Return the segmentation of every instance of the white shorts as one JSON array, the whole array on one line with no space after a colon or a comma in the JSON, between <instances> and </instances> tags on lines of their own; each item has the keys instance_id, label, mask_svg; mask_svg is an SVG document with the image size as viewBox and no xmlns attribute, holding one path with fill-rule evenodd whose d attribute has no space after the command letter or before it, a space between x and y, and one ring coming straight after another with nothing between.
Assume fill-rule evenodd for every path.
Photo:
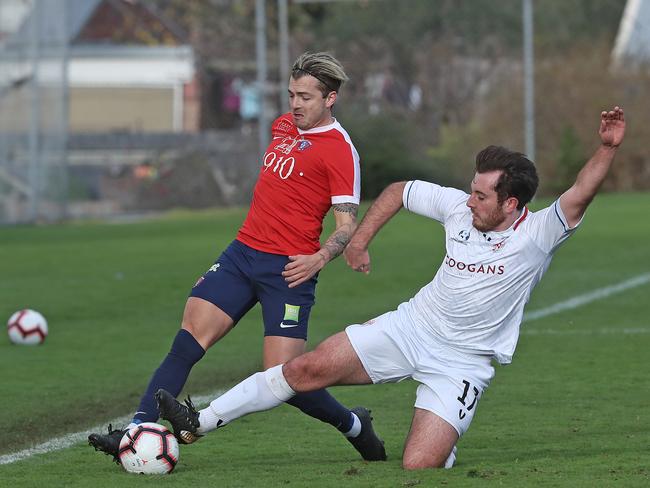
<instances>
[{"instance_id":1,"label":"white shorts","mask_svg":"<svg viewBox=\"0 0 650 488\"><path fill-rule=\"evenodd\" d=\"M494 369L488 356L466 354L442 344L433 337L430 332L418 327L410 321L401 319L403 315L396 310L382 315L364 324L349 325L345 330L351 343L373 383L397 382L411 377L420 383L417 389L415 407L431 411L455 428L460 437L467 430L475 413L478 402L494 375Z\"/></svg>"}]
</instances>

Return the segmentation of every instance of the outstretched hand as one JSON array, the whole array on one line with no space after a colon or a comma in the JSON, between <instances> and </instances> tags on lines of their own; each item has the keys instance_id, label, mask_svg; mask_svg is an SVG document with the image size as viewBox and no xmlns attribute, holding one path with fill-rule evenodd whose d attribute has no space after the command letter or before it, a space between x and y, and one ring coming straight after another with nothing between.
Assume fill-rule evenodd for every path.
<instances>
[{"instance_id":1,"label":"outstretched hand","mask_svg":"<svg viewBox=\"0 0 650 488\"><path fill-rule=\"evenodd\" d=\"M601 114L601 119L599 133L602 143L607 146L618 147L623 140L626 126L623 109L617 106L612 111L603 111Z\"/></svg>"}]
</instances>

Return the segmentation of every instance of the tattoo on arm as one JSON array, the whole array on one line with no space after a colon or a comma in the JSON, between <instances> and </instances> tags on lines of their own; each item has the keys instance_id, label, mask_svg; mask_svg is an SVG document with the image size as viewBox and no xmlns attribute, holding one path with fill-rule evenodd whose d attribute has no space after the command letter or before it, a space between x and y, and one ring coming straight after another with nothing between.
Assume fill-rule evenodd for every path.
<instances>
[{"instance_id":1,"label":"tattoo on arm","mask_svg":"<svg viewBox=\"0 0 650 488\"><path fill-rule=\"evenodd\" d=\"M342 253L349 242L356 227L356 218L358 211L358 205L350 203L345 203L341 204L336 204L332 206L333 210L340 213L351 214L352 220L341 225L331 234L322 247L329 253L329 260L331 260L338 256Z\"/></svg>"},{"instance_id":2,"label":"tattoo on arm","mask_svg":"<svg viewBox=\"0 0 650 488\"><path fill-rule=\"evenodd\" d=\"M323 247L329 254L329 261L341 254L349 242L352 234L351 229L349 229L350 226L346 224L341 228L337 230L328 238Z\"/></svg>"},{"instance_id":3,"label":"tattoo on arm","mask_svg":"<svg viewBox=\"0 0 650 488\"><path fill-rule=\"evenodd\" d=\"M351 203L343 203L341 204L336 204L332 206L333 210L340 213L346 213L351 214L355 221L357 216L358 210L358 205Z\"/></svg>"}]
</instances>

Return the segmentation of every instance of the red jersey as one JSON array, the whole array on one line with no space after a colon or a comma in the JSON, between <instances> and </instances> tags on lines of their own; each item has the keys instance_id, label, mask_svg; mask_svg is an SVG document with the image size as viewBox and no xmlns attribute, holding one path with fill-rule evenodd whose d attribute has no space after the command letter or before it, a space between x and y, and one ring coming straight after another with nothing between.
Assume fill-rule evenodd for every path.
<instances>
[{"instance_id":1,"label":"red jersey","mask_svg":"<svg viewBox=\"0 0 650 488\"><path fill-rule=\"evenodd\" d=\"M255 187L249 212L237 236L238 240L257 250L281 255L312 254L320 249L320 238L323 220L332 204L345 203L359 204L360 198L360 175L359 156L348 134L336 120L331 124L304 131L295 126L290 114L284 114L274 121L272 128L273 139L263 157L263 164Z\"/></svg>"}]
</instances>

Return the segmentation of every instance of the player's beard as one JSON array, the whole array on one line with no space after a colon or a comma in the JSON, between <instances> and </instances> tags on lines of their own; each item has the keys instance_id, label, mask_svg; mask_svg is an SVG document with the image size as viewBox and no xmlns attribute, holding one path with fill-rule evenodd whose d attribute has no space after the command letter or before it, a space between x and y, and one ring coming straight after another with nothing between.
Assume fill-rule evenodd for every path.
<instances>
[{"instance_id":1,"label":"player's beard","mask_svg":"<svg viewBox=\"0 0 650 488\"><path fill-rule=\"evenodd\" d=\"M487 232L492 231L502 223L503 223L506 217L503 211L500 206L498 206L490 212L484 217L478 216L476 212L473 212L472 224L475 228L481 232Z\"/></svg>"}]
</instances>

